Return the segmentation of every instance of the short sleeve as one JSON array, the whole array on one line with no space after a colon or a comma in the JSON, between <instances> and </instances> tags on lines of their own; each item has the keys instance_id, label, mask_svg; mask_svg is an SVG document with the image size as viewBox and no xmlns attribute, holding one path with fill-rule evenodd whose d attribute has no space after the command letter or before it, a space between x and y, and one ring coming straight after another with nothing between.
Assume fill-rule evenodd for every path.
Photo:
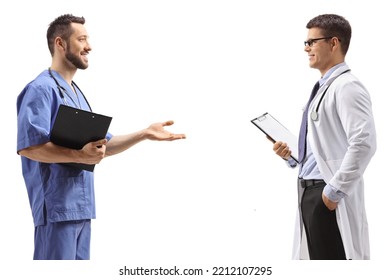
<instances>
[{"instance_id":1,"label":"short sleeve","mask_svg":"<svg viewBox=\"0 0 390 280\"><path fill-rule=\"evenodd\" d=\"M40 85L36 85L29 83L18 97L17 102L17 152L28 147L45 143L49 141L51 128L52 114L52 109L53 103L47 88Z\"/></svg>"}]
</instances>

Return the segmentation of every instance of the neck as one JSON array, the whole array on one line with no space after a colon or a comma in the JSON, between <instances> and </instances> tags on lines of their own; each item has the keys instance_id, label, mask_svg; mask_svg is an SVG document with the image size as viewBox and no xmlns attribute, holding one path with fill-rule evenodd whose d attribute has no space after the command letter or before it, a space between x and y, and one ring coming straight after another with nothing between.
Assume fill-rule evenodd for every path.
<instances>
[{"instance_id":1,"label":"neck","mask_svg":"<svg viewBox=\"0 0 390 280\"><path fill-rule=\"evenodd\" d=\"M53 62L50 68L60 74L65 81L66 81L71 87L73 78L77 70L77 68L73 69L70 69L66 67L63 65L55 64L57 63Z\"/></svg>"},{"instance_id":2,"label":"neck","mask_svg":"<svg viewBox=\"0 0 390 280\"><path fill-rule=\"evenodd\" d=\"M321 73L321 77L323 77L330 69L339 64L345 61L343 60L345 59L340 59L342 60L336 60L331 63L328 63L330 64L326 67L327 68L319 69Z\"/></svg>"}]
</instances>

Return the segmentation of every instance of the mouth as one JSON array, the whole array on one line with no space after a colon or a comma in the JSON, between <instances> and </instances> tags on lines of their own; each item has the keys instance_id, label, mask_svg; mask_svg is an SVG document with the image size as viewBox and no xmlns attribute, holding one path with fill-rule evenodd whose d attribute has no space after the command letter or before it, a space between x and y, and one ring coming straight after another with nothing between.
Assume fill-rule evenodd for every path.
<instances>
[{"instance_id":1,"label":"mouth","mask_svg":"<svg viewBox=\"0 0 390 280\"><path fill-rule=\"evenodd\" d=\"M86 61L88 61L88 56L87 58L88 53L81 53L81 57Z\"/></svg>"}]
</instances>

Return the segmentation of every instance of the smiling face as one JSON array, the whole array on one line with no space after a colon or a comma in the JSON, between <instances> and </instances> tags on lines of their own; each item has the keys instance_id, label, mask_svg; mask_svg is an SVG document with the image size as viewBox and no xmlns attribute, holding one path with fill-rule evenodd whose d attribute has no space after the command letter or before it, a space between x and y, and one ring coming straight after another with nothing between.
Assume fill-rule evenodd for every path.
<instances>
[{"instance_id":1,"label":"smiling face","mask_svg":"<svg viewBox=\"0 0 390 280\"><path fill-rule=\"evenodd\" d=\"M329 39L314 40L311 46L307 45L304 50L308 53L309 59L309 65L311 68L318 69L321 73L323 75L332 67L334 66L333 61L333 53L332 48L331 39L327 38ZM322 33L320 28L310 28L308 31L307 41L319 38L323 38L325 37Z\"/></svg>"},{"instance_id":2,"label":"smiling face","mask_svg":"<svg viewBox=\"0 0 390 280\"><path fill-rule=\"evenodd\" d=\"M91 47L88 41L89 36L83 24L76 23L71 24L73 31L72 35L66 41L65 58L69 65L69 63L78 69L84 69L88 68L88 58L87 56L91 50Z\"/></svg>"}]
</instances>

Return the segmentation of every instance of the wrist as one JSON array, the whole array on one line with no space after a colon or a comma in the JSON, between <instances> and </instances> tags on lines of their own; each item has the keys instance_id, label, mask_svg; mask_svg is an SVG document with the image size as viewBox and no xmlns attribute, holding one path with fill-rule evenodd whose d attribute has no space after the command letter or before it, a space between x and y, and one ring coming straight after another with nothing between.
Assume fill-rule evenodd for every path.
<instances>
[{"instance_id":1,"label":"wrist","mask_svg":"<svg viewBox=\"0 0 390 280\"><path fill-rule=\"evenodd\" d=\"M81 163L83 162L83 158L84 152L81 148L81 150L70 149L70 153L69 153L71 158L69 160L70 162Z\"/></svg>"},{"instance_id":2,"label":"wrist","mask_svg":"<svg viewBox=\"0 0 390 280\"><path fill-rule=\"evenodd\" d=\"M340 191L339 191L332 186L328 184L324 187L324 188L323 192L326 197L331 201L337 203L343 198L345 197L345 194Z\"/></svg>"},{"instance_id":3,"label":"wrist","mask_svg":"<svg viewBox=\"0 0 390 280\"><path fill-rule=\"evenodd\" d=\"M149 128L144 128L146 129L143 129L138 132L137 133L136 137L139 141L148 140L146 139L150 140L151 138L152 133L150 132Z\"/></svg>"}]
</instances>

